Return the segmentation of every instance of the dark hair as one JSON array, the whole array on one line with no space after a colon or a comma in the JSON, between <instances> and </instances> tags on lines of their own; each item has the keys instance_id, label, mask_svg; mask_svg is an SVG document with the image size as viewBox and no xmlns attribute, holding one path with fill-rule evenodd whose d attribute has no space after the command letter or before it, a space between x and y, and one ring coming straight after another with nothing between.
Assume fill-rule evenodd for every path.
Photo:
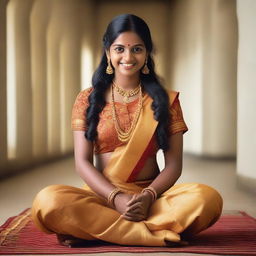
<instances>
[{"instance_id":1,"label":"dark hair","mask_svg":"<svg viewBox=\"0 0 256 256\"><path fill-rule=\"evenodd\" d=\"M103 53L100 64L94 73L92 79L93 90L89 97L89 106L86 113L87 119L87 131L84 136L90 141L94 141L97 135L97 127L99 120L99 115L106 104L104 96L106 91L109 87L114 77L114 74L106 74L107 62L107 57L105 51L109 49L111 45L120 34L124 32L131 31L137 33L144 42L148 55L147 65L150 71L148 75L141 72L140 76L142 88L153 100L151 108L154 112L154 118L159 122L156 130L158 146L165 151L167 150L169 146L168 142L169 132L169 98L167 93L161 84L154 70L154 62L151 55L153 50L153 45L150 31L145 21L137 16L130 14L122 14L113 19L108 26L103 38Z\"/></svg>"}]
</instances>

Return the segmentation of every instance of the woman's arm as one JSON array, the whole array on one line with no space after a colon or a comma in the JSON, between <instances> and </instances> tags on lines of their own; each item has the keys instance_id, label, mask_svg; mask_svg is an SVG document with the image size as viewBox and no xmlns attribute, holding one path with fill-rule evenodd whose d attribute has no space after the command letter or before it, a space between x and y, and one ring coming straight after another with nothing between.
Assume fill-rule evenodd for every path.
<instances>
[{"instance_id":1,"label":"woman's arm","mask_svg":"<svg viewBox=\"0 0 256 256\"><path fill-rule=\"evenodd\" d=\"M108 196L113 189L116 187L108 181L101 172L94 167L93 162L93 143L88 140L84 137L84 131L73 131L74 141L74 148L75 160L76 170L80 176L91 189L104 198L108 198Z\"/></svg>"},{"instance_id":2,"label":"woman's arm","mask_svg":"<svg viewBox=\"0 0 256 256\"><path fill-rule=\"evenodd\" d=\"M183 146L183 132L178 132L177 134L171 135L169 139L169 143L170 147L168 151L164 153L165 165L164 169L159 174L150 185L150 186L154 188L158 195L161 195L164 191L168 190L171 186L173 186L180 176L182 171Z\"/></svg>"},{"instance_id":3,"label":"woman's arm","mask_svg":"<svg viewBox=\"0 0 256 256\"><path fill-rule=\"evenodd\" d=\"M116 187L111 183L107 179L101 172L94 167L93 162L93 143L87 140L84 136L84 131L73 131L74 139L74 146L75 160L76 170L80 176L85 182L94 192L103 197L107 199L109 195ZM126 210L127 206L127 203L133 196L125 193L119 193L114 199L114 204L115 208L119 213L123 214ZM132 220L136 219L136 214L132 214ZM115 199L118 195L118 200Z\"/></svg>"}]
</instances>

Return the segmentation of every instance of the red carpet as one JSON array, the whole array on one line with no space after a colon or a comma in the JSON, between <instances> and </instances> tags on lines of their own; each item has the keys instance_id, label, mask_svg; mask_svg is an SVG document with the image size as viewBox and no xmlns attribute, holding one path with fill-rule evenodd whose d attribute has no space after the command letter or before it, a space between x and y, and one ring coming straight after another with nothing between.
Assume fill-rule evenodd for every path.
<instances>
[{"instance_id":1,"label":"red carpet","mask_svg":"<svg viewBox=\"0 0 256 256\"><path fill-rule=\"evenodd\" d=\"M55 235L47 235L37 230L30 219L30 210L26 210L18 216L9 218L4 225L1 226L0 231L0 255L17 254L76 254L114 252L130 252L134 253L153 252L177 252L210 254L233 255L256 255L256 220L245 213L242 212L236 215L223 215L217 223L207 230L202 232L189 242L190 244L186 246L172 248L170 247L142 247L122 246L100 242L94 243L88 243L88 246L81 248L70 248L59 245Z\"/></svg>"}]
</instances>

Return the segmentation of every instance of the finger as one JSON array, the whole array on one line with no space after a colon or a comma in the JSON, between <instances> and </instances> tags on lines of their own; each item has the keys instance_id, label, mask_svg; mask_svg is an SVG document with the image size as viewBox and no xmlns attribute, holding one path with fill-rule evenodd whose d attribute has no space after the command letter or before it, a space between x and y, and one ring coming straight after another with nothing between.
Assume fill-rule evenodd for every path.
<instances>
[{"instance_id":1,"label":"finger","mask_svg":"<svg viewBox=\"0 0 256 256\"><path fill-rule=\"evenodd\" d=\"M126 211L127 213L136 214L144 214L144 212L143 208L137 208L132 210Z\"/></svg>"},{"instance_id":2,"label":"finger","mask_svg":"<svg viewBox=\"0 0 256 256\"><path fill-rule=\"evenodd\" d=\"M133 202L136 202L136 198L137 196L135 193L129 201L128 201L126 205L129 206L135 203Z\"/></svg>"},{"instance_id":3,"label":"finger","mask_svg":"<svg viewBox=\"0 0 256 256\"><path fill-rule=\"evenodd\" d=\"M138 216L144 216L144 213L142 212L135 213L131 212L127 212L122 214L126 216L132 216L130 217L135 216L133 217Z\"/></svg>"},{"instance_id":4,"label":"finger","mask_svg":"<svg viewBox=\"0 0 256 256\"><path fill-rule=\"evenodd\" d=\"M129 215L131 214L126 214L122 217L127 218L128 218L132 220L140 221L146 219L146 217L142 214L135 214Z\"/></svg>"},{"instance_id":5,"label":"finger","mask_svg":"<svg viewBox=\"0 0 256 256\"><path fill-rule=\"evenodd\" d=\"M134 217L124 215L123 218L127 220L132 221L138 222L143 220L146 218L143 216L132 216Z\"/></svg>"},{"instance_id":6,"label":"finger","mask_svg":"<svg viewBox=\"0 0 256 256\"><path fill-rule=\"evenodd\" d=\"M126 211L128 212L129 211L130 212L136 209L137 208L143 209L142 204L141 202L137 202L132 205L128 207Z\"/></svg>"}]
</instances>

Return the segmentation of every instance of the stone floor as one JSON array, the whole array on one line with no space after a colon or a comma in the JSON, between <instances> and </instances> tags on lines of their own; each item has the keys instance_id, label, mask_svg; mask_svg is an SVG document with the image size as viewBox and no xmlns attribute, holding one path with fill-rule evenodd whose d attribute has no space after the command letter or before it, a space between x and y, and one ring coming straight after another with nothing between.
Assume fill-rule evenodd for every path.
<instances>
[{"instance_id":1,"label":"stone floor","mask_svg":"<svg viewBox=\"0 0 256 256\"><path fill-rule=\"evenodd\" d=\"M2 224L8 217L16 215L26 208L31 206L33 198L38 191L44 187L51 184L65 184L80 187L83 183L74 170L74 158L67 158L67 159L41 166L7 179L0 181L0 204L1 208L0 213L0 224ZM192 182L204 183L214 187L222 194L224 201L224 210L227 211L240 210L245 211L252 216L256 217L255 195L249 193L238 189L236 183L236 164L234 160L220 160L204 159L188 155L184 155L184 160L183 173L177 183ZM112 256L121 255L125 256L132 255L140 255L147 256L156 254L145 253L141 254L127 253L105 253L103 254L90 254L91 256L98 255L105 255ZM173 256L177 255L181 256L186 255L199 255L201 254L172 253ZM161 155L159 155L158 159L160 167L163 166L163 160ZM167 253L157 253L157 255L170 255Z\"/></svg>"}]
</instances>

